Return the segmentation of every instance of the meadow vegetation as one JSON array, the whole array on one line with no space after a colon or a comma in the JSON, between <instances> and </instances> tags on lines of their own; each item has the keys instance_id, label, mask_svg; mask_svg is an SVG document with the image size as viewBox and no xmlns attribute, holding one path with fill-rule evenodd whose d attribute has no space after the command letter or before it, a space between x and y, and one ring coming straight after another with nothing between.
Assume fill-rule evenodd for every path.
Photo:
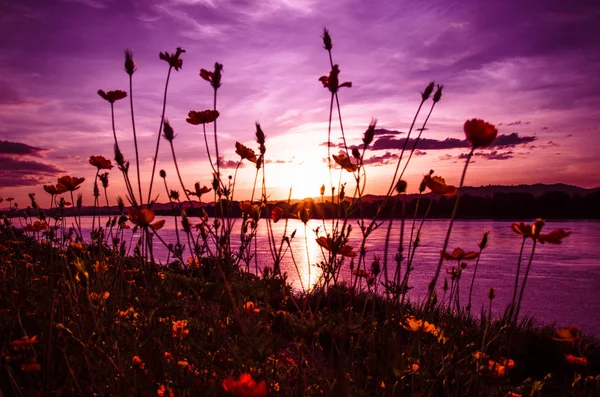
<instances>
[{"instance_id":1,"label":"meadow vegetation","mask_svg":"<svg viewBox=\"0 0 600 397\"><path fill-rule=\"evenodd\" d=\"M329 59L330 72L318 79L330 98L328 132L328 186L320 186L321 202L329 201L331 217L307 205L269 206L266 168L267 138L260 124L256 123L256 150L236 142L239 164L231 178L222 176L217 125L221 110L217 106L219 88L224 83L223 65L216 62L212 70L200 69L200 77L214 93L211 109L190 111L186 120L201 129L212 173L212 186L185 183L178 169L174 129L165 116L169 81L183 65L184 49L158 55L168 66L150 183L142 186L133 99L133 77L137 70L132 51L126 50L124 68L129 78L129 91L97 91L109 105L114 142L114 161L126 185L125 199L117 199L118 213L94 215L91 235L84 235L78 211L82 205L82 196L74 194L86 180L68 175L43 188L49 194L52 212L43 210L32 193L23 228L4 216L0 225L0 391L5 395L28 396L111 395L206 396L533 396L558 395L591 396L600 394L600 348L596 337L583 335L577 327L538 328L520 314L534 254L545 244L558 244L571 233L559 228L544 234L545 220L511 225L521 249L514 261L515 279L511 302L501 316L493 316L495 289L489 288L487 309L472 311L472 289L488 287L477 284L477 269L491 237L483 229L477 252L448 246L467 171L474 153L490 145L499 133L494 125L479 119L466 120L464 130L470 146L457 187L426 169L414 208L409 211L403 198L407 186L403 176L428 122L442 98L443 86L429 83L421 93L384 200L366 217L364 200L367 170L363 162L375 135L376 120L367 125L361 146L347 146L339 94L353 85L340 79L340 67L334 63L331 37L326 29L321 40ZM313 232L323 258L314 260L323 273L315 284L292 289L280 267L284 257L295 255L289 246L296 232L275 233L271 225L296 217L306 226L310 218L323 220ZM427 232L427 221L435 200L420 200L426 191L451 201L449 229L440 245L440 260L433 265L427 296L421 301L410 301L411 273L417 263L420 237ZM114 108L129 97L136 163L129 163L121 149L115 127ZM97 172L93 182L94 208L111 207L107 192L113 161L96 154L88 160ZM156 221L153 209L159 190L169 198L176 227L177 243L166 243L160 233L166 221ZM239 203L234 200L238 168L245 161L256 168L251 198ZM271 260L253 269L258 227L265 227ZM384 257L373 257L364 246L372 233L380 227L387 232ZM155 167L161 143L171 155L176 171L174 177ZM394 223L382 216L389 211L401 218L400 241L389 239ZM331 153L333 128L338 125L344 148L341 153ZM170 254L167 263L155 259L155 244L164 245ZM208 217L201 200L214 202L216 216ZM470 285L470 296L460 296L460 282ZM243 225L234 228L232 217L241 211ZM124 229L134 230L135 241L124 240ZM349 235L360 235L360 245L349 245ZM343 173L352 176L353 186L341 182ZM342 267L351 269L351 279L341 278ZM413 147L406 147L413 132L416 136ZM125 255L131 244L134 255ZM14 210L11 197L7 209Z\"/></svg>"}]
</instances>

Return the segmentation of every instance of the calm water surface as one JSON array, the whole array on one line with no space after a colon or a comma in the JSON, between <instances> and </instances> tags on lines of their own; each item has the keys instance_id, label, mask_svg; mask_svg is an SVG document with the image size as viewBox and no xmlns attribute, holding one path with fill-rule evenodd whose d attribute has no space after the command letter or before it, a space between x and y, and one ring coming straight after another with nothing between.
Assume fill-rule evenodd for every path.
<instances>
[{"instance_id":1,"label":"calm water surface","mask_svg":"<svg viewBox=\"0 0 600 397\"><path fill-rule=\"evenodd\" d=\"M534 316L537 323L554 324L558 326L576 325L589 332L600 334L600 261L598 257L598 248L600 241L600 221L579 221L549 222L545 227L546 233L557 227L572 230L572 235L565 239L561 245L538 245L525 291L522 314ZM488 304L488 287L495 287L497 296L493 303L493 310L497 313L503 310L511 299L521 238L510 229L511 222L490 220L455 221L449 250L460 247L467 251L477 251L480 239L485 228L490 231L488 248L482 254L473 293L473 310L477 313ZM298 220L290 220L287 227L287 236L296 231L295 237L291 242L293 256L298 266L297 271L289 251L283 259L282 268L295 288L300 289L316 282L321 270L315 265L324 259L320 248L316 242L313 229L322 224L320 220L311 220L308 225L306 239L304 225ZM410 285L415 287L409 292L412 300L424 298L429 283L435 271L449 220L428 220L424 226L420 246L417 250ZM251 270L273 265L269 251L265 221L261 220L258 227L257 252L257 265L253 260ZM383 257L386 227L381 227L371 234L366 242L368 268L375 255ZM392 230L388 267L391 275L395 269L394 254L397 250L401 223L395 220ZM461 303L466 305L469 286L475 262L471 261L464 272L461 282ZM166 220L166 225L159 233L167 243L176 243L175 226L172 217L156 217ZM353 230L349 243L358 252L361 234L357 224L353 223ZM164 262L167 258L168 250L155 240L155 257ZM275 240L279 242L284 233L285 222L283 220L273 225ZM89 235L92 217L82 217L83 235ZM232 245L239 246L239 229L242 221L237 219L234 228L238 233L232 237ZM529 240L525 246L522 273L525 269L531 248ZM349 262L341 270L341 278L348 280L350 275ZM439 290L447 273L443 270L438 286ZM457 262L446 261L443 269L448 269ZM332 221L325 221L329 230Z\"/></svg>"}]
</instances>

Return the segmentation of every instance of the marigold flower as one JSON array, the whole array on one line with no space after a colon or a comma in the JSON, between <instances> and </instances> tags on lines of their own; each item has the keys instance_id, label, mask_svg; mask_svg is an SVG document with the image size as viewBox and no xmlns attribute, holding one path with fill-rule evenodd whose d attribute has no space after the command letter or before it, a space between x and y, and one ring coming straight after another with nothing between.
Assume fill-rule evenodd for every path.
<instances>
[{"instance_id":1,"label":"marigold flower","mask_svg":"<svg viewBox=\"0 0 600 397\"><path fill-rule=\"evenodd\" d=\"M431 174L428 174L423 177L422 184L431 190L431 193L441 195L447 197L453 197L457 192L457 188L451 185L447 185L444 178L437 176L431 176Z\"/></svg>"},{"instance_id":2,"label":"marigold flower","mask_svg":"<svg viewBox=\"0 0 600 397\"><path fill-rule=\"evenodd\" d=\"M187 328L188 320L176 320L178 321L173 321L172 326L172 334L174 338L182 338L189 334L189 330Z\"/></svg>"},{"instance_id":3,"label":"marigold flower","mask_svg":"<svg viewBox=\"0 0 600 397\"><path fill-rule=\"evenodd\" d=\"M352 163L349 157L344 154L340 154L339 156L333 155L332 156L335 162L341 167L349 172L355 172L358 168L358 166Z\"/></svg>"},{"instance_id":4,"label":"marigold flower","mask_svg":"<svg viewBox=\"0 0 600 397\"><path fill-rule=\"evenodd\" d=\"M120 90L115 90L106 92L102 90L98 90L97 92L99 96L100 96L111 104L118 100L124 99L127 95L128 94L124 91Z\"/></svg>"},{"instance_id":5,"label":"marigold flower","mask_svg":"<svg viewBox=\"0 0 600 397\"><path fill-rule=\"evenodd\" d=\"M569 231L566 231L562 229L556 229L551 232L547 234L540 234L538 238L538 242L542 244L546 243L551 244L562 244L562 239L567 237L573 232Z\"/></svg>"},{"instance_id":6,"label":"marigold flower","mask_svg":"<svg viewBox=\"0 0 600 397\"><path fill-rule=\"evenodd\" d=\"M202 111L190 111L186 120L189 124L195 125L206 124L214 122L219 116L219 112L215 110L206 110Z\"/></svg>"},{"instance_id":7,"label":"marigold flower","mask_svg":"<svg viewBox=\"0 0 600 397\"><path fill-rule=\"evenodd\" d=\"M241 375L237 381L232 377L230 376L223 381L222 386L225 391L236 397L267 397L267 388L266 383L264 380L257 383L249 373L245 373Z\"/></svg>"},{"instance_id":8,"label":"marigold flower","mask_svg":"<svg viewBox=\"0 0 600 397\"><path fill-rule=\"evenodd\" d=\"M159 54L159 58L169 63L169 66L173 68L177 71L182 67L183 60L181 58L180 60L180 55L186 51L181 48L182 47L177 47L175 53L170 54L167 52L160 52Z\"/></svg>"},{"instance_id":9,"label":"marigold flower","mask_svg":"<svg viewBox=\"0 0 600 397\"><path fill-rule=\"evenodd\" d=\"M237 141L235 145L236 147L236 153L240 156L242 160L246 159L251 162L256 163L257 161L257 157L253 149L251 149L238 142Z\"/></svg>"},{"instance_id":10,"label":"marigold flower","mask_svg":"<svg viewBox=\"0 0 600 397\"><path fill-rule=\"evenodd\" d=\"M464 125L464 131L467 139L471 144L473 148L484 147L490 145L495 139L498 133L498 131L495 126L482 120L478 119L472 119L466 121Z\"/></svg>"},{"instance_id":11,"label":"marigold flower","mask_svg":"<svg viewBox=\"0 0 600 397\"><path fill-rule=\"evenodd\" d=\"M570 364L575 365L580 365L584 366L587 365L587 358L585 357L577 357L573 355L569 354L564 356L566 357L565 358Z\"/></svg>"},{"instance_id":12,"label":"marigold flower","mask_svg":"<svg viewBox=\"0 0 600 397\"><path fill-rule=\"evenodd\" d=\"M322 236L318 238L317 237L316 241L320 246L330 251L334 251L334 245L330 238ZM355 257L358 253L354 252L352 247L348 245L344 245L344 246L338 249L337 253L343 256L350 257Z\"/></svg>"},{"instance_id":13,"label":"marigold flower","mask_svg":"<svg viewBox=\"0 0 600 397\"><path fill-rule=\"evenodd\" d=\"M281 218L284 213L284 210L280 207L274 207L271 212L271 218L275 224L276 223L281 219Z\"/></svg>"},{"instance_id":14,"label":"marigold flower","mask_svg":"<svg viewBox=\"0 0 600 397\"><path fill-rule=\"evenodd\" d=\"M155 214L151 209L145 208L136 209L131 207L128 212L129 220L134 224L145 228L149 227L154 230L159 230L164 226L165 222L164 220L156 221L158 222L151 223L155 218Z\"/></svg>"},{"instance_id":15,"label":"marigold flower","mask_svg":"<svg viewBox=\"0 0 600 397\"><path fill-rule=\"evenodd\" d=\"M555 332L558 337L552 337L554 340L562 342L573 342L578 341L581 337L581 330L577 327L572 326L570 327L562 327L556 328Z\"/></svg>"},{"instance_id":16,"label":"marigold flower","mask_svg":"<svg viewBox=\"0 0 600 397\"><path fill-rule=\"evenodd\" d=\"M110 160L102 156L90 156L89 161L90 164L98 169L98 170L105 169L109 170L113 168L113 166Z\"/></svg>"},{"instance_id":17,"label":"marigold flower","mask_svg":"<svg viewBox=\"0 0 600 397\"><path fill-rule=\"evenodd\" d=\"M80 178L68 176L63 176L59 178L58 179L57 189L64 190L65 192L68 191L73 191L78 190L80 186L79 185L85 181L85 178Z\"/></svg>"},{"instance_id":18,"label":"marigold flower","mask_svg":"<svg viewBox=\"0 0 600 397\"><path fill-rule=\"evenodd\" d=\"M471 260L475 259L480 255L476 252L465 252L463 249L459 248L455 248L451 254L450 254L446 252L440 252L441 255L447 260L455 260L459 261L466 260Z\"/></svg>"}]
</instances>

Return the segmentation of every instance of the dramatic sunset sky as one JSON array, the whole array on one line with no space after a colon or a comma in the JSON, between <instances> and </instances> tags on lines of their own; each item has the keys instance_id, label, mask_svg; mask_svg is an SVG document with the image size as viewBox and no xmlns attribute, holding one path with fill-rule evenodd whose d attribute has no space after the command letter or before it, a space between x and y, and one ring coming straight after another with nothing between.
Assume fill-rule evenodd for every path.
<instances>
[{"instance_id":1,"label":"dramatic sunset sky","mask_svg":"<svg viewBox=\"0 0 600 397\"><path fill-rule=\"evenodd\" d=\"M325 26L330 30L334 42L333 57L341 70L340 81L352 81L353 87L339 90L342 113L349 144L358 144L371 118L377 118L380 131L367 158L368 193L384 193L390 182L400 145L428 81L444 84L444 95L433 114L418 151L406 174L409 192L415 192L423 174L431 170L457 185L467 149L461 125L469 118L482 118L496 125L503 136L496 146L476 153L465 184L472 185L564 182L585 187L600 186L600 157L596 154L600 143L600 7L597 0L492 1L236 0L3 0L0 7L0 197L14 197L21 207L28 205L27 193L34 191L41 205L48 206L49 197L41 188L63 174L87 178L80 190L90 205L95 169L87 163L91 154L113 158L109 104L96 95L97 90L128 90L128 77L123 68L123 49L132 49L137 66L134 81L135 110L144 184L149 180L168 65L157 57L160 51L173 52L178 45L184 49L182 70L172 73L166 115L176 131L175 147L186 184L210 185L211 177L201 128L185 123L188 111L212 108L212 87L198 76L200 68L212 69L216 60L224 65L223 84L219 92L219 144L225 162L238 161L234 147L236 140L256 149L254 123L259 120L267 136L267 185L272 199L286 198L291 184L294 197L318 196L320 185L329 181L326 163L327 120L330 95L317 79L329 72L329 61L320 37ZM115 103L117 134L135 180L135 161L128 99ZM167 142L162 140L157 169L166 169L170 186L179 190ZM248 198L255 171L248 165L239 171L236 198ZM115 167L110 174L109 196L124 195L122 177ZM332 143L340 143L339 124L333 124ZM162 188L155 191L161 202L168 201Z\"/></svg>"}]
</instances>

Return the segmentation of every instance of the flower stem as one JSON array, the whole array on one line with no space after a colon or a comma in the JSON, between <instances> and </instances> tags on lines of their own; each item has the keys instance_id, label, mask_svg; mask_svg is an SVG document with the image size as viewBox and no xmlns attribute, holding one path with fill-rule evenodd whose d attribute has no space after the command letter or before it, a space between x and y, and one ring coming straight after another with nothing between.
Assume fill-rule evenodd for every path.
<instances>
[{"instance_id":1,"label":"flower stem","mask_svg":"<svg viewBox=\"0 0 600 397\"><path fill-rule=\"evenodd\" d=\"M134 141L136 160L136 165L138 184L139 195L140 199L140 203L143 203L140 174L139 158L137 140L135 121L134 115L133 98L132 75L131 73L129 76L129 83L130 89L129 93L131 113L132 126Z\"/></svg>"},{"instance_id":2,"label":"flower stem","mask_svg":"<svg viewBox=\"0 0 600 397\"><path fill-rule=\"evenodd\" d=\"M537 240L534 240L534 241L527 268L525 274L522 284L519 296L518 304L517 305L513 320L515 324L518 320L518 318L520 311L523 297L526 284L532 263L537 243Z\"/></svg>"}]
</instances>

